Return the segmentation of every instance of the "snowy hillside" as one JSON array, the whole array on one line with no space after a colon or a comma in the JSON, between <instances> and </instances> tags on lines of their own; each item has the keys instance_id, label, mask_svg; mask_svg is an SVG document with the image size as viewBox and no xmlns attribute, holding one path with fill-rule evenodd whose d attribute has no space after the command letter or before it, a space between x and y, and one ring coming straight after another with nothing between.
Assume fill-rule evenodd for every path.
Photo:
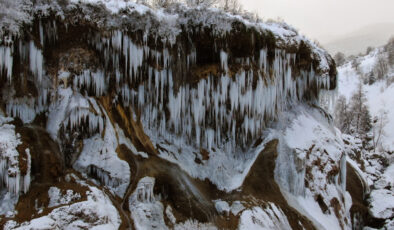
<instances>
[{"instance_id":1,"label":"snowy hillside","mask_svg":"<svg viewBox=\"0 0 394 230\"><path fill-rule=\"evenodd\" d=\"M168 4L164 7L120 0L98 1L52 1L2 1L8 12L2 9L0 51L0 226L6 229L287 229L350 229L373 224L379 219L390 217L389 206L380 206L378 198L386 194L392 169L380 175L366 174L353 157L360 148L358 139L344 135L335 127L332 117L319 106L319 94L336 89L337 73L334 61L325 51L285 23L267 22L205 6L192 6L181 3ZM364 205L359 210L359 193L367 184L372 185L379 177L382 188L371 193L371 215L366 214ZM383 147L392 145L388 138Z\"/></svg>"},{"instance_id":2,"label":"snowy hillside","mask_svg":"<svg viewBox=\"0 0 394 230\"><path fill-rule=\"evenodd\" d=\"M377 63L378 56L383 52L381 47L373 51L368 55L357 58L357 62L359 62L359 71L356 71L351 62L349 62L338 68L338 94L345 96L348 101L355 92L360 82L363 83L363 88L367 99L367 103L372 117L380 117L383 113L387 117L387 121L384 127L384 134L382 138L382 143L384 150L391 152L394 151L394 118L394 108L390 105L394 105L394 84L392 84L390 79L394 78L394 68L390 68L387 74L387 78L383 80L379 80L371 84L364 84L364 78L372 73Z\"/></svg>"},{"instance_id":3,"label":"snowy hillside","mask_svg":"<svg viewBox=\"0 0 394 230\"><path fill-rule=\"evenodd\" d=\"M378 219L380 223L376 223L374 227L378 228L384 226L386 230L394 228L394 224L393 220L394 214L393 210L394 204L394 188L392 184L394 179L393 169L394 165L394 159L392 154L394 150L394 109L392 106L394 103L394 66L390 63L389 52L393 52L392 43L388 43L385 47L378 48L372 51L368 55L358 57L346 63L338 68L338 97L344 96L349 103L360 88L365 95L365 102L371 117L372 126L365 139L357 135L356 137L345 135L344 139L350 148L349 154L351 159L349 162L354 168L358 168L359 174L364 178L365 183L368 187L366 191L369 211L372 217Z\"/></svg>"}]
</instances>

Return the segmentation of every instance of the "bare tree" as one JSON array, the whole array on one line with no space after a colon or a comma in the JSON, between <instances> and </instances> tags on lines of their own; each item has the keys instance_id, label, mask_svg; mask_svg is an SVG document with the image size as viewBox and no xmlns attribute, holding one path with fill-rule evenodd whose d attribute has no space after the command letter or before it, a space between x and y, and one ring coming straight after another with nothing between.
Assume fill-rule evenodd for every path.
<instances>
[{"instance_id":1,"label":"bare tree","mask_svg":"<svg viewBox=\"0 0 394 230\"><path fill-rule=\"evenodd\" d=\"M387 73L388 71L388 65L387 58L385 54L386 53L380 53L377 58L377 61L375 66L374 71L376 75L377 79L383 79Z\"/></svg>"},{"instance_id":2,"label":"bare tree","mask_svg":"<svg viewBox=\"0 0 394 230\"><path fill-rule=\"evenodd\" d=\"M360 62L357 57L353 59L352 60L351 65L352 63L352 68L354 68L356 72L360 74L359 65L360 67Z\"/></svg>"},{"instance_id":3,"label":"bare tree","mask_svg":"<svg viewBox=\"0 0 394 230\"><path fill-rule=\"evenodd\" d=\"M368 108L365 103L366 103L366 97L363 90L363 86L362 83L359 83L357 90L353 96L352 96L350 104L350 110L351 110L353 114L352 119L352 124L354 133L357 134L363 139L367 133L371 130L371 119Z\"/></svg>"},{"instance_id":4,"label":"bare tree","mask_svg":"<svg viewBox=\"0 0 394 230\"><path fill-rule=\"evenodd\" d=\"M349 134L350 132L351 127L352 117L353 116L345 97L344 96L340 96L337 100L335 109L334 114L334 120L336 125L341 131L341 132Z\"/></svg>"},{"instance_id":5,"label":"bare tree","mask_svg":"<svg viewBox=\"0 0 394 230\"><path fill-rule=\"evenodd\" d=\"M186 0L186 4L190 6L202 6L209 7L214 5L219 2L217 1L219 0Z\"/></svg>"},{"instance_id":6,"label":"bare tree","mask_svg":"<svg viewBox=\"0 0 394 230\"><path fill-rule=\"evenodd\" d=\"M153 0L152 3L153 6L156 7L161 7L165 8L169 6L170 5L176 1L174 0Z\"/></svg>"},{"instance_id":7,"label":"bare tree","mask_svg":"<svg viewBox=\"0 0 394 230\"><path fill-rule=\"evenodd\" d=\"M224 10L233 13L238 13L242 11L242 7L238 0L221 0L221 5Z\"/></svg>"}]
</instances>

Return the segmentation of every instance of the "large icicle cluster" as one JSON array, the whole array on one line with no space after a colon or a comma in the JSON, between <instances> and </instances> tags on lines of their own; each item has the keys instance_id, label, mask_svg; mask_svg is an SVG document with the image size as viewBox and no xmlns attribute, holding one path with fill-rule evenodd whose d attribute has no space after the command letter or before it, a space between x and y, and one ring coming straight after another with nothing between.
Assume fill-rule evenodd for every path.
<instances>
[{"instance_id":1,"label":"large icicle cluster","mask_svg":"<svg viewBox=\"0 0 394 230\"><path fill-rule=\"evenodd\" d=\"M175 79L173 65L173 58L165 47L162 51L154 50L145 45L141 46L133 42L126 33L119 31L113 31L111 38L104 38L97 35L91 42L94 47L106 57L106 65L114 66L118 95L119 93L125 106L130 104L141 113L141 118L146 129L156 130L157 138L171 136L168 134L174 134L185 139L191 144L209 149L216 147L224 147L228 149L239 143L244 146L257 138L261 133L266 121L272 119L290 102L303 99L304 93L314 85L318 88L330 88L330 76L319 77L311 67L310 71L301 71L300 76L294 76L293 68L296 60L296 54L291 54L279 49L275 49L275 57L272 63L268 61L266 49L261 49L259 60L254 60L254 57L244 58L238 58L236 62L245 65L259 63L259 70L240 70L231 78L229 72L229 55L224 51L220 50L220 65L223 70L221 77L211 76L200 80L197 85L186 82L177 87L179 80ZM197 54L193 51L184 58L185 66L189 67L195 63ZM101 89L101 83L90 83L96 89L95 93ZM146 65L153 61L159 69ZM124 61L124 67L120 67L120 60ZM186 80L188 76L181 77ZM95 77L91 81L96 82ZM228 140L232 140L229 144Z\"/></svg>"},{"instance_id":2,"label":"large icicle cluster","mask_svg":"<svg viewBox=\"0 0 394 230\"><path fill-rule=\"evenodd\" d=\"M86 87L90 90L93 90L96 96L101 96L105 93L108 83L108 79L106 79L104 73L101 71L93 72L93 73L88 70L85 70L81 75L77 76L75 76L74 81L74 86L79 88Z\"/></svg>"},{"instance_id":3,"label":"large icicle cluster","mask_svg":"<svg viewBox=\"0 0 394 230\"><path fill-rule=\"evenodd\" d=\"M94 113L89 109L89 107L86 108L82 107L75 107L70 111L67 117L63 122L63 127L68 129L72 131L78 130L82 131L85 130L85 126L87 127L86 130L89 134L100 133L103 131L104 127L104 123L105 119L101 116Z\"/></svg>"},{"instance_id":4,"label":"large icicle cluster","mask_svg":"<svg viewBox=\"0 0 394 230\"><path fill-rule=\"evenodd\" d=\"M330 88L330 78L327 74L320 76L315 73L312 63L310 69L298 69L297 54L272 47L259 50L261 55L240 58L232 57L232 50L228 50L228 44L215 43L214 55L221 61L217 64L220 70L215 76L211 75L189 82L192 67L196 65L198 53L192 40L183 48L179 48L177 54L174 48L165 43L159 48L153 48L151 41L156 34L149 34L151 30L145 30L140 39L138 34L117 30L113 30L105 35L93 32L88 34L87 43L103 56L103 64L94 70L86 68L74 76L68 76L66 80L71 79L75 90L99 97L104 95L114 88L117 95L114 100L125 106L132 106L141 119L145 130L155 130L153 139L158 139L171 136L184 138L188 144L207 149L220 148L230 151L236 146L250 145L261 133L267 121L274 119L278 113L291 102L303 99L305 92L313 88ZM12 52L18 53L21 63L28 63L29 71L34 77L40 92L43 87L42 81L47 78L43 65L44 63L43 51L47 46L57 44L60 31L64 32L63 28L59 29L56 21L49 19L39 19L36 23L38 39L16 43L13 51L13 46L0 46L0 54L4 54L0 62L0 69L11 81L13 57ZM25 123L32 122L37 114L43 111L48 101L46 93L38 99L20 99L10 100L7 105L7 115L20 117ZM92 116L90 110L78 109L69 113L70 116L63 125L72 128L87 123L91 131L102 130L103 122L101 118ZM220 13L220 28L225 32L231 29L231 22L238 21L264 34L268 29L284 42L282 34L286 29L279 30L273 24L268 28L258 24L248 23L243 19L237 18ZM303 39L295 32L290 35L295 38L288 42L293 46ZM328 66L325 54L319 54L320 64ZM234 73L230 68L233 64L243 66ZM188 10L180 8L165 14L178 15L177 10ZM178 36L180 32L179 27L177 32L170 36ZM270 52L274 52L274 57L267 58ZM185 21L178 19L181 24ZM66 23L65 30L69 31ZM312 51L311 56L315 55Z\"/></svg>"},{"instance_id":5,"label":"large icicle cluster","mask_svg":"<svg viewBox=\"0 0 394 230\"><path fill-rule=\"evenodd\" d=\"M24 78L21 82L33 81L31 82L36 82L35 87L37 87L37 92L39 94L35 97L26 93L23 97L17 97L14 89L4 89L4 93L7 115L20 118L25 123L29 123L33 121L36 115L46 110L48 105L50 83L46 82L42 82L45 75L44 70L44 58L41 49L37 48L36 44L32 41L26 42L20 40L14 44L11 42L11 46L0 46L0 74L5 72L9 83L16 80L15 78ZM24 65L28 66L28 74L20 73L16 77L17 73L13 73L12 70L15 56L18 56L19 64L19 71L23 73L23 68L20 67Z\"/></svg>"},{"instance_id":6,"label":"large icicle cluster","mask_svg":"<svg viewBox=\"0 0 394 230\"><path fill-rule=\"evenodd\" d=\"M44 111L48 108L48 99L49 93L47 89L42 88L39 92L38 97L28 97L26 96L18 98L19 97L12 97L8 99L6 106L6 110L7 114L14 117L18 117L25 123L30 123L35 119L36 115Z\"/></svg>"},{"instance_id":7,"label":"large icicle cluster","mask_svg":"<svg viewBox=\"0 0 394 230\"><path fill-rule=\"evenodd\" d=\"M26 156L24 160L26 161L26 172L24 175L21 171L20 166L20 161L22 158L17 150L17 146L21 144L19 135L15 133L15 127L7 122L12 120L5 118L0 115L0 189L6 187L9 192L14 195L18 195L22 192L26 193L28 191L30 184L31 158L29 149L26 149L25 152Z\"/></svg>"}]
</instances>

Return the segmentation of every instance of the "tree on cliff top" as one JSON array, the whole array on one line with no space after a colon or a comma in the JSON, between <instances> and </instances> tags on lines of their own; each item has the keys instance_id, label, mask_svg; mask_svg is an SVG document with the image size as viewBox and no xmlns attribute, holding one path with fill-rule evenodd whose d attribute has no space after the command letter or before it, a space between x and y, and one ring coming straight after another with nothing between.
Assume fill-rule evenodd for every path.
<instances>
[{"instance_id":1,"label":"tree on cliff top","mask_svg":"<svg viewBox=\"0 0 394 230\"><path fill-rule=\"evenodd\" d=\"M335 61L337 66L340 66L344 64L346 60L346 59L345 55L341 52L339 52L335 54L334 59Z\"/></svg>"}]
</instances>

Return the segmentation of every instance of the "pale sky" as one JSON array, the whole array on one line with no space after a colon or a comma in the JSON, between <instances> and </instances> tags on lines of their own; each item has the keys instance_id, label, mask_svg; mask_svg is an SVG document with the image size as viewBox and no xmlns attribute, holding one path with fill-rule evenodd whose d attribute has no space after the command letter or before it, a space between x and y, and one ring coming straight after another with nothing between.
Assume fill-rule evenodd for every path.
<instances>
[{"instance_id":1,"label":"pale sky","mask_svg":"<svg viewBox=\"0 0 394 230\"><path fill-rule=\"evenodd\" d=\"M394 23L394 0L240 0L246 10L253 12L258 12L263 19L270 19L282 18L286 22L301 31L301 33L313 39L316 39L322 42L326 42L344 34L349 33L369 25L379 23Z\"/></svg>"}]
</instances>

